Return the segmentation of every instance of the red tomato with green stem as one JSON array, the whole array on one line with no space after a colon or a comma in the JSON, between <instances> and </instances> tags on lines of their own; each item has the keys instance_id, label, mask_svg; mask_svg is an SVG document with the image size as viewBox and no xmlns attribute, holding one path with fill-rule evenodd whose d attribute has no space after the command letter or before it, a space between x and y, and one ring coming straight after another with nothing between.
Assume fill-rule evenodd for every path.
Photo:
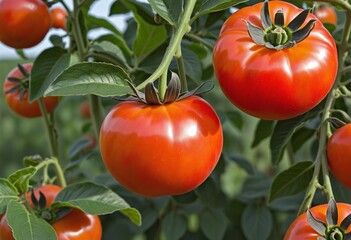
<instances>
[{"instance_id":1,"label":"red tomato with green stem","mask_svg":"<svg viewBox=\"0 0 351 240\"><path fill-rule=\"evenodd\" d=\"M327 144L327 156L329 168L332 173L338 181L351 190L351 178L350 174L351 170L351 124L349 123L337 129L332 135Z\"/></svg>"},{"instance_id":2,"label":"red tomato with green stem","mask_svg":"<svg viewBox=\"0 0 351 240\"><path fill-rule=\"evenodd\" d=\"M57 220L51 223L51 224L54 229L59 240L101 240L102 234L102 229L100 220L98 216L90 215L85 213L78 209L72 209L68 214ZM54 201L57 195L62 189L61 187L54 185L50 184L48 185L40 186L34 190L34 194L38 200L40 196L39 192L43 193L46 199L46 206L49 208ZM14 240L11 229L7 223L6 218L7 217L3 217L0 222L0 240ZM30 192L25 195L30 206L34 208L31 198L31 193Z\"/></svg>"},{"instance_id":3,"label":"red tomato with green stem","mask_svg":"<svg viewBox=\"0 0 351 240\"><path fill-rule=\"evenodd\" d=\"M244 112L259 118L271 120L279 120L292 118L308 111L320 103L330 90L335 80L338 65L336 45L333 38L320 21L313 15L289 3L280 1L270 1L243 8L232 14L223 25L213 52L213 63L216 76L223 92L232 103ZM292 20L301 13L303 22Z\"/></svg>"},{"instance_id":4,"label":"red tomato with green stem","mask_svg":"<svg viewBox=\"0 0 351 240\"><path fill-rule=\"evenodd\" d=\"M10 47L19 49L22 48L29 48L34 46L41 42L51 27L51 16L47 5L41 0L0 0L0 41Z\"/></svg>"},{"instance_id":5,"label":"red tomato with green stem","mask_svg":"<svg viewBox=\"0 0 351 240\"><path fill-rule=\"evenodd\" d=\"M337 15L335 10L332 6L323 4L323 5L315 9L314 14L322 23L326 23L331 24L335 26L337 25Z\"/></svg>"},{"instance_id":6,"label":"red tomato with green stem","mask_svg":"<svg viewBox=\"0 0 351 240\"><path fill-rule=\"evenodd\" d=\"M52 27L61 29L66 30L67 16L68 15L66 10L60 7L56 7L51 10L52 23Z\"/></svg>"},{"instance_id":7,"label":"red tomato with green stem","mask_svg":"<svg viewBox=\"0 0 351 240\"><path fill-rule=\"evenodd\" d=\"M223 147L223 138L221 124L217 115L211 106L204 100L196 96L192 96L181 100L161 105L150 105L136 101L126 101L117 105L109 112L102 125L100 135L100 145L103 161L113 177L129 190L145 196L152 197L183 194L196 188L208 177L218 162Z\"/></svg>"},{"instance_id":8,"label":"red tomato with green stem","mask_svg":"<svg viewBox=\"0 0 351 240\"><path fill-rule=\"evenodd\" d=\"M4 82L4 90L6 101L8 105L13 111L22 116L29 118L33 118L41 116L41 112L38 101L30 103L28 90L29 86L29 78L30 72L32 68L32 63L23 64L23 68L17 67L12 70L7 76ZM46 109L48 113L52 112L58 104L58 97L47 97L43 99Z\"/></svg>"},{"instance_id":9,"label":"red tomato with green stem","mask_svg":"<svg viewBox=\"0 0 351 240\"><path fill-rule=\"evenodd\" d=\"M309 210L313 217L321 223L322 222L324 226L317 229L314 228L310 221L313 221L308 212L304 213L297 217L289 227L284 237L284 240L305 240L328 239L345 239L347 233L351 234L351 227L347 218L351 213L351 205L343 203L337 203L333 202L336 204L335 210L337 211L330 210L328 214L327 210L330 205L324 204L313 207ZM331 217L327 217L328 215L332 215Z\"/></svg>"}]
</instances>

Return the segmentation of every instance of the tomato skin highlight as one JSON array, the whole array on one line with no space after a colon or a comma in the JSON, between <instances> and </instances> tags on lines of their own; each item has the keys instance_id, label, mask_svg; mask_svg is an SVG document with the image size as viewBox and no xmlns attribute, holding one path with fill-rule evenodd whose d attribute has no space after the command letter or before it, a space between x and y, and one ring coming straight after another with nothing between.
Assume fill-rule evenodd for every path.
<instances>
[{"instance_id":1,"label":"tomato skin highlight","mask_svg":"<svg viewBox=\"0 0 351 240\"><path fill-rule=\"evenodd\" d=\"M67 215L56 221L51 224L54 229L59 240L101 240L102 234L102 228L100 220L98 216L87 214L78 209L72 209ZM47 206L49 208L54 201L57 195L62 189L61 187L53 184L49 184L36 188L34 191L35 196L39 199L39 190L45 195L47 202ZM12 230L9 226L6 220L6 217L2 217L0 224L0 240L14 240L14 237L12 235ZM33 207L33 205L30 196L31 192L27 192L26 197L30 206Z\"/></svg>"},{"instance_id":2,"label":"tomato skin highlight","mask_svg":"<svg viewBox=\"0 0 351 240\"><path fill-rule=\"evenodd\" d=\"M58 240L101 240L102 234L102 228L100 220L98 216L92 215L87 214L78 209L72 209L71 212L64 217L53 223L52 222L52 226L57 234Z\"/></svg>"},{"instance_id":3,"label":"tomato skin highlight","mask_svg":"<svg viewBox=\"0 0 351 240\"><path fill-rule=\"evenodd\" d=\"M244 19L261 28L260 13L263 3L259 3L252 6L243 8L232 14L223 25L220 34L213 51L213 62L216 76L224 94L236 106L243 111L253 116L268 120L279 120L288 119L303 114L317 105L329 92L335 80L338 65L336 44L330 33L325 29L320 21L316 20L315 25L309 36L294 47L280 50L269 49L264 46L257 45L250 37ZM283 11L285 15L285 24L289 23L302 10L289 3L280 1L269 1L269 7L271 16L279 10ZM309 14L305 22L316 18L311 14Z\"/></svg>"},{"instance_id":4,"label":"tomato skin highlight","mask_svg":"<svg viewBox=\"0 0 351 240\"><path fill-rule=\"evenodd\" d=\"M201 184L210 174L218 162L223 146L223 137L221 124L213 108L204 100L197 96L193 96L179 101L163 105L148 105L134 101L125 101L115 106L106 117L101 128L100 137L100 146L102 157L106 166L114 178L129 190L144 196L152 197L183 194L192 190Z\"/></svg>"},{"instance_id":5,"label":"tomato skin highlight","mask_svg":"<svg viewBox=\"0 0 351 240\"><path fill-rule=\"evenodd\" d=\"M314 15L323 23L327 23L331 24L335 26L337 25L337 15L335 10L333 7L326 5L325 5L321 7L316 9L314 12Z\"/></svg>"},{"instance_id":6,"label":"tomato skin highlight","mask_svg":"<svg viewBox=\"0 0 351 240\"><path fill-rule=\"evenodd\" d=\"M335 131L329 140L327 144L327 156L329 168L332 173L338 181L351 190L351 176L350 178L351 166L351 124L349 123L340 128Z\"/></svg>"},{"instance_id":7,"label":"tomato skin highlight","mask_svg":"<svg viewBox=\"0 0 351 240\"><path fill-rule=\"evenodd\" d=\"M293 221L293 222L289 227L284 237L284 240L316 240L319 235L309 224L307 220L306 213L303 213ZM323 204L311 208L310 210L312 214L317 220L321 220L326 223L326 212L329 204ZM338 225L340 225L341 221L347 217L351 212L351 205L343 203L337 203L338 213ZM351 230L351 226L348 226L347 232Z\"/></svg>"},{"instance_id":8,"label":"tomato skin highlight","mask_svg":"<svg viewBox=\"0 0 351 240\"><path fill-rule=\"evenodd\" d=\"M22 100L21 98L20 91L16 91L8 93L5 93L13 87L17 85L17 83L12 82L8 80L8 77L22 78L24 77L18 68L16 67L8 74L4 82L4 90L6 101L9 107L15 112L21 116L28 118L33 118L41 116L41 113L38 101L32 102L34 103L29 103L29 96L28 92L24 93ZM59 102L59 97L47 97L43 98L47 113L51 113L55 109ZM22 66L30 73L32 67L32 63L27 63Z\"/></svg>"},{"instance_id":9,"label":"tomato skin highlight","mask_svg":"<svg viewBox=\"0 0 351 240\"><path fill-rule=\"evenodd\" d=\"M10 47L20 49L33 47L42 41L49 30L51 26L51 16L47 6L42 0L0 0L0 41Z\"/></svg>"},{"instance_id":10,"label":"tomato skin highlight","mask_svg":"<svg viewBox=\"0 0 351 240\"><path fill-rule=\"evenodd\" d=\"M52 27L61 29L66 30L67 14L66 10L62 8L58 7L51 9L52 25Z\"/></svg>"}]
</instances>

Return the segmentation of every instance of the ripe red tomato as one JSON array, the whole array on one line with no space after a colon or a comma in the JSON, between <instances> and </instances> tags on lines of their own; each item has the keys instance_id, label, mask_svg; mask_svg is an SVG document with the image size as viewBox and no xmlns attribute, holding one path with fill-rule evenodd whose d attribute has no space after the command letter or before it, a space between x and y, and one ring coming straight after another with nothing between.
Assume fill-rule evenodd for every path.
<instances>
[{"instance_id":1,"label":"ripe red tomato","mask_svg":"<svg viewBox=\"0 0 351 240\"><path fill-rule=\"evenodd\" d=\"M48 208L51 206L55 199L57 195L62 189L60 186L55 185L51 184L46 184L48 185L40 186L33 191L36 198L39 199L40 197L40 191L45 195L46 201L46 207ZM30 206L33 207L35 207L34 206L31 200L31 192L29 192L26 194L26 198L29 203Z\"/></svg>"},{"instance_id":2,"label":"ripe red tomato","mask_svg":"<svg viewBox=\"0 0 351 240\"><path fill-rule=\"evenodd\" d=\"M294 220L294 221L289 227L284 237L284 240L315 240L320 236L310 225L307 220L306 213L304 213ZM322 204L324 205L319 205L312 208L310 210L312 214L317 220L321 220L326 223L326 212L329 204ZM351 212L351 205L342 203L337 203L338 213L338 226ZM348 232L351 231L351 226L349 226L347 230Z\"/></svg>"},{"instance_id":3,"label":"ripe red tomato","mask_svg":"<svg viewBox=\"0 0 351 240\"><path fill-rule=\"evenodd\" d=\"M102 157L106 166L114 178L128 189L142 195L151 197L182 194L191 191L202 183L210 174L216 165L222 151L223 139L221 124L213 108L204 100L195 96L168 104L160 105L149 105L135 101L126 101L119 104L112 109L105 119L101 128L100 137L100 145Z\"/></svg>"},{"instance_id":4,"label":"ripe red tomato","mask_svg":"<svg viewBox=\"0 0 351 240\"><path fill-rule=\"evenodd\" d=\"M259 45L253 41L248 32L248 25L242 20L247 20L256 26L262 28L262 24L260 20L260 14L263 3L258 4L240 9L231 15L224 24L214 48L213 57L213 63L216 75L223 92L232 103L246 113L263 119L272 120L288 119L303 114L318 104L329 92L335 80L338 65L336 45L330 33L325 29L320 21L316 20L314 28L306 38L294 46L278 50L268 48L264 45ZM271 19L277 11L282 10L285 16L285 25L291 22L293 18L303 11L290 3L279 1L269 1L268 8L271 14ZM313 14L308 14L306 22L315 18ZM264 39L264 43L270 42Z\"/></svg>"},{"instance_id":5,"label":"ripe red tomato","mask_svg":"<svg viewBox=\"0 0 351 240\"><path fill-rule=\"evenodd\" d=\"M67 13L65 9L58 7L55 8L51 10L52 23L52 27L56 28L60 28L61 29L66 30Z\"/></svg>"},{"instance_id":6,"label":"ripe red tomato","mask_svg":"<svg viewBox=\"0 0 351 240\"><path fill-rule=\"evenodd\" d=\"M346 125L336 130L331 137L328 142L327 147L327 155L328 163L330 170L337 180L345 186L351 189L351 176L350 178L351 166L351 124L346 124Z\"/></svg>"},{"instance_id":7,"label":"ripe red tomato","mask_svg":"<svg viewBox=\"0 0 351 240\"><path fill-rule=\"evenodd\" d=\"M34 46L41 42L51 27L51 18L49 10L46 4L41 0L0 0L0 41L4 43L4 44L13 48L29 48Z\"/></svg>"},{"instance_id":8,"label":"ripe red tomato","mask_svg":"<svg viewBox=\"0 0 351 240\"><path fill-rule=\"evenodd\" d=\"M64 217L53 223L52 222L52 227L54 228L58 238L58 240L101 240L102 234L102 228L100 220L98 216L86 214L80 210L76 209L72 209L71 212Z\"/></svg>"},{"instance_id":9,"label":"ripe red tomato","mask_svg":"<svg viewBox=\"0 0 351 240\"><path fill-rule=\"evenodd\" d=\"M314 15L323 23L327 23L331 24L335 26L337 25L337 16L336 12L334 8L328 5L323 5L322 7L318 8L314 11Z\"/></svg>"},{"instance_id":10,"label":"ripe red tomato","mask_svg":"<svg viewBox=\"0 0 351 240\"><path fill-rule=\"evenodd\" d=\"M72 209L67 215L56 221L51 224L57 234L58 240L101 240L102 234L102 230L101 223L99 217L87 214L78 209ZM62 188L58 186L49 184L51 185L41 186L34 190L34 193L37 198L39 197L39 190L45 195L47 202L47 207L50 207L58 193L60 192ZM7 222L5 217L2 217L0 224L0 240L14 240L12 235L12 231ZM33 206L32 202L30 198L30 193L26 193L26 197L32 207Z\"/></svg>"},{"instance_id":11,"label":"ripe red tomato","mask_svg":"<svg viewBox=\"0 0 351 240\"><path fill-rule=\"evenodd\" d=\"M40 110L39 103L36 101L30 104L28 100L29 95L27 89L28 89L29 81L28 77L24 76L17 66L8 74L4 82L4 89L6 101L9 107L15 112L23 117L32 118L41 116L41 112ZM58 104L58 97L47 97L43 99L48 113L52 112ZM29 73L30 73L32 67L32 63L28 63L23 65L24 69ZM20 83L11 81L11 78L23 79ZM17 86L21 87L15 91L9 91ZM23 95L20 93L23 89Z\"/></svg>"}]
</instances>

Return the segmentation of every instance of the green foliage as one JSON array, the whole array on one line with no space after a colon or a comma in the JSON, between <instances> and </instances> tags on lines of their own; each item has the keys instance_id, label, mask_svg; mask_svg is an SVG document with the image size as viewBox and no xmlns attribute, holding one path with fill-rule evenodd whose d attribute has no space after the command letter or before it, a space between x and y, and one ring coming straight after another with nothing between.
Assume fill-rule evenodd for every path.
<instances>
[{"instance_id":1,"label":"green foliage","mask_svg":"<svg viewBox=\"0 0 351 240\"><path fill-rule=\"evenodd\" d=\"M48 222L38 217L32 213L29 213L27 209L21 204L15 201L11 201L8 205L6 213L6 219L13 232L15 239L41 240L56 240L57 238L56 234L54 230Z\"/></svg>"},{"instance_id":2,"label":"green foliage","mask_svg":"<svg viewBox=\"0 0 351 240\"><path fill-rule=\"evenodd\" d=\"M124 96L132 93L127 81L138 86L156 72L163 63L165 55L171 51L169 46L175 41L173 37L184 15L184 10L189 0L150 0L146 3L134 0L115 0L110 9L109 15L127 14L126 30L122 33L107 19L93 16L89 10L94 0L85 1L78 19L82 39L77 39L72 32L66 36L50 35L53 47L42 51L34 60L30 85L30 100L34 101L44 96L62 96L59 107L49 118L53 120L60 145L60 159L63 172L68 184L58 195L52 207L58 209L65 207L78 208L88 213L101 215L103 230L103 239L157 239L165 240L180 239L210 239L275 240L282 239L289 224L295 217L314 172L314 158L318 150L317 139L322 124L321 117L325 102L305 114L292 119L281 121L258 120L239 111L224 97L217 84L213 90L201 96L214 107L222 122L224 137L224 150L218 165L209 178L193 191L182 195L156 198L146 198L129 192L109 175L102 162L98 144L91 150L85 151L90 143L83 137L99 132L94 128L102 122L96 115L104 116L118 102L110 97ZM57 239L51 226L26 209L22 202L29 187L41 183L44 170L50 175L56 175L52 165L46 169L38 169L44 160L40 157L25 157L32 154L49 155L42 119L24 120L8 110L2 94L0 124L3 128L0 140L1 175L10 177L0 179L0 213L6 212L6 217L17 239ZM190 90L209 80L216 83L212 64L212 50L223 23L231 13L229 8L233 6L240 8L254 3L238 0L197 0L184 36L166 69L181 74L175 56L180 57L184 65L186 79ZM331 176L334 196L339 201L350 202L350 191L341 185ZM88 100L95 106L92 119L83 119L79 112L80 104ZM17 62L10 61L0 63L0 83ZM350 114L350 102L340 97L336 101L336 107ZM109 32L92 39L87 35L89 30L103 28ZM318 190L312 205L325 202L325 196ZM329 28L336 38L341 39L341 24L334 29ZM92 101L91 94L101 96L96 104ZM349 80L346 72L341 78L345 83ZM25 51L17 50L18 54L25 59ZM45 179L57 183L57 177ZM20 165L24 157L25 169ZM160 79L151 79L160 85ZM345 60L350 67L350 58ZM345 18L339 18L340 22L345 22Z\"/></svg>"},{"instance_id":3,"label":"green foliage","mask_svg":"<svg viewBox=\"0 0 351 240\"><path fill-rule=\"evenodd\" d=\"M119 211L130 218L135 224L140 225L141 223L141 217L139 213L136 209L131 208L123 199L111 190L101 185L96 184L91 182L81 183L73 184L63 189L57 196L52 206L53 209L63 207L71 207L78 208L89 214L98 215L109 214L114 212Z\"/></svg>"}]
</instances>

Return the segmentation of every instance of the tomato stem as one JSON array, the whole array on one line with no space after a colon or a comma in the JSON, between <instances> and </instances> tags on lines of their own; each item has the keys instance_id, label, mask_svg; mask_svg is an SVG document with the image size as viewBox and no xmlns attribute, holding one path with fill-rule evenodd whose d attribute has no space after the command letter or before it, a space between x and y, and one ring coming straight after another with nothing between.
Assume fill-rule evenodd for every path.
<instances>
[{"instance_id":1,"label":"tomato stem","mask_svg":"<svg viewBox=\"0 0 351 240\"><path fill-rule=\"evenodd\" d=\"M310 207L317 188L318 181L320 169L322 168L325 192L328 198L328 199L333 198L333 193L328 170L328 164L326 158L326 145L327 141L328 133L330 129L330 124L326 120L329 118L339 91L342 74L344 70L345 65L344 65L347 54L347 44L349 40L351 31L351 5L347 1L337 0L323 0L320 2L326 2L338 5L345 10L346 18L341 41L338 47L338 62L339 64L336 79L332 88L330 92L327 97L323 112L322 119L322 124L320 128L319 137L319 146L315 162L315 167L312 179L308 188L306 192L305 197L303 201L299 210L298 215L302 214L306 209Z\"/></svg>"},{"instance_id":2,"label":"tomato stem","mask_svg":"<svg viewBox=\"0 0 351 240\"><path fill-rule=\"evenodd\" d=\"M178 70L179 77L181 82L181 92L185 92L189 90L188 89L186 78L186 72L184 62L182 55L181 45L178 50L176 55L176 59Z\"/></svg>"},{"instance_id":3,"label":"tomato stem","mask_svg":"<svg viewBox=\"0 0 351 240\"><path fill-rule=\"evenodd\" d=\"M195 6L196 0L187 0L186 3L185 10L180 18L181 20L174 34L173 34L168 47L160 65L159 66L152 75L147 78L144 82L137 86L138 91L139 90L145 88L145 87L148 83L153 82L160 77L166 71L167 71L170 64L178 48L180 47L182 39L186 33L190 31L189 20L190 22L191 15Z\"/></svg>"},{"instance_id":4,"label":"tomato stem","mask_svg":"<svg viewBox=\"0 0 351 240\"><path fill-rule=\"evenodd\" d=\"M56 133L52 123L50 122L43 98L40 98L38 101L41 112L42 117L44 121L44 125L48 135L49 142L50 148L50 152L51 156L58 157L58 145L56 137Z\"/></svg>"},{"instance_id":5,"label":"tomato stem","mask_svg":"<svg viewBox=\"0 0 351 240\"><path fill-rule=\"evenodd\" d=\"M94 127L96 138L97 139L99 139L100 125L101 127L103 117L102 110L100 106L100 100L98 96L94 95L89 95L89 102L91 115L91 119Z\"/></svg>"},{"instance_id":6,"label":"tomato stem","mask_svg":"<svg viewBox=\"0 0 351 240\"><path fill-rule=\"evenodd\" d=\"M47 180L48 182L49 177L47 171L50 164L51 164L54 166L57 179L58 179L59 185L63 187L63 188L67 186L63 170L60 165L58 159L55 157L53 157L51 158L46 159L37 165L36 168L38 170L44 168L44 182L45 184Z\"/></svg>"},{"instance_id":7,"label":"tomato stem","mask_svg":"<svg viewBox=\"0 0 351 240\"><path fill-rule=\"evenodd\" d=\"M163 102L165 95L167 87L167 71L165 71L161 76L161 78L159 84L159 97L161 102Z\"/></svg>"}]
</instances>

